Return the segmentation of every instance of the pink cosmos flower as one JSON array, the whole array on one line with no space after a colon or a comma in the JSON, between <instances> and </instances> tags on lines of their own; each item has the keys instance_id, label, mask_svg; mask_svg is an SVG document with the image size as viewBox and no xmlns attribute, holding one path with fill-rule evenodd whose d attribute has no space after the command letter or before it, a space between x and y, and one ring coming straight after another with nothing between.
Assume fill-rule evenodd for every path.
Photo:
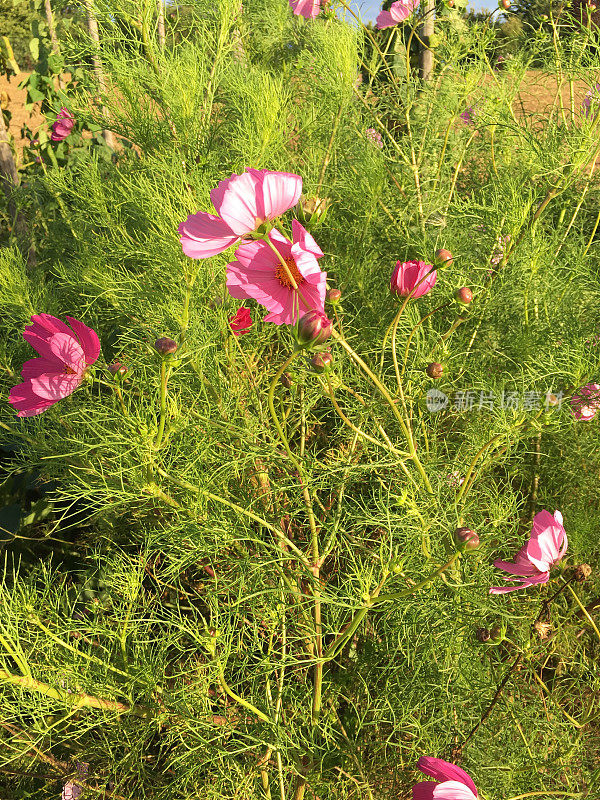
<instances>
[{"instance_id":1,"label":"pink cosmos flower","mask_svg":"<svg viewBox=\"0 0 600 800\"><path fill-rule=\"evenodd\" d=\"M382 10L377 17L376 22L376 28L382 29L394 26L408 18L419 4L419 0L397 0L397 2L393 2L389 11Z\"/></svg>"},{"instance_id":2,"label":"pink cosmos flower","mask_svg":"<svg viewBox=\"0 0 600 800\"><path fill-rule=\"evenodd\" d=\"M500 263L504 255L506 247L510 244L511 240L510 233L505 235L499 235L497 242L497 248L494 252L490 258L490 264L496 265Z\"/></svg>"},{"instance_id":3,"label":"pink cosmos flower","mask_svg":"<svg viewBox=\"0 0 600 800\"><path fill-rule=\"evenodd\" d=\"M266 241L258 240L242 245L236 251L236 260L227 265L227 288L232 297L240 299L253 298L271 312L263 319L278 324L294 325L298 318L311 309L323 312L326 289L326 273L320 270L317 260L323 253L313 238L297 220L292 220L293 244L275 228L269 234L269 238L287 266L286 271L280 259ZM297 290L290 280L290 274L296 284Z\"/></svg>"},{"instance_id":4,"label":"pink cosmos flower","mask_svg":"<svg viewBox=\"0 0 600 800\"><path fill-rule=\"evenodd\" d=\"M570 401L573 410L573 414L576 420L590 421L596 414L600 408L600 385L590 383L578 389L572 397Z\"/></svg>"},{"instance_id":5,"label":"pink cosmos flower","mask_svg":"<svg viewBox=\"0 0 600 800\"><path fill-rule=\"evenodd\" d=\"M461 113L460 117L463 122L468 125L474 125L475 121L475 108L471 106Z\"/></svg>"},{"instance_id":6,"label":"pink cosmos flower","mask_svg":"<svg viewBox=\"0 0 600 800\"><path fill-rule=\"evenodd\" d=\"M218 215L202 212L189 216L178 228L183 251L187 256L197 259L204 259L224 251L248 234L257 230L265 221L274 219L296 205L302 190L302 179L299 175L265 170L248 169L241 175L233 174L230 179L222 181L209 194Z\"/></svg>"},{"instance_id":7,"label":"pink cosmos flower","mask_svg":"<svg viewBox=\"0 0 600 800\"><path fill-rule=\"evenodd\" d=\"M56 121L52 124L52 131L50 137L52 141L59 142L67 138L70 134L75 124L75 118L69 110L63 107L58 113Z\"/></svg>"},{"instance_id":8,"label":"pink cosmos flower","mask_svg":"<svg viewBox=\"0 0 600 800\"><path fill-rule=\"evenodd\" d=\"M431 757L421 757L417 764L418 769L426 775L434 778L436 782L427 781L421 782L413 786L412 791L413 800L477 800L478 793L472 778L461 768L443 760Z\"/></svg>"},{"instance_id":9,"label":"pink cosmos flower","mask_svg":"<svg viewBox=\"0 0 600 800\"><path fill-rule=\"evenodd\" d=\"M289 4L293 11L293 15L301 15L308 19L314 18L319 15L321 8L321 0L289 0Z\"/></svg>"},{"instance_id":10,"label":"pink cosmos flower","mask_svg":"<svg viewBox=\"0 0 600 800\"><path fill-rule=\"evenodd\" d=\"M583 113L587 117L589 116L592 106L598 107L600 103L600 83L596 83L595 87L590 87L583 99L582 104Z\"/></svg>"},{"instance_id":11,"label":"pink cosmos flower","mask_svg":"<svg viewBox=\"0 0 600 800\"><path fill-rule=\"evenodd\" d=\"M437 271L433 269L433 266L422 261L414 261L402 262L398 261L392 275L391 282L391 289L392 293L398 296L406 297L410 295L414 298L420 297L426 294L434 287L437 280Z\"/></svg>"},{"instance_id":12,"label":"pink cosmos flower","mask_svg":"<svg viewBox=\"0 0 600 800\"><path fill-rule=\"evenodd\" d=\"M382 149L384 145L381 134L373 128L366 128L366 135L367 139L379 148Z\"/></svg>"},{"instance_id":13,"label":"pink cosmos flower","mask_svg":"<svg viewBox=\"0 0 600 800\"><path fill-rule=\"evenodd\" d=\"M252 325L252 321L250 313L248 309L244 307L240 307L237 311L235 315L229 317L228 320L230 327L236 337L248 333Z\"/></svg>"},{"instance_id":14,"label":"pink cosmos flower","mask_svg":"<svg viewBox=\"0 0 600 800\"><path fill-rule=\"evenodd\" d=\"M31 316L33 324L25 329L23 336L37 351L41 357L29 360L23 365L22 374L24 382L10 389L9 401L16 410L19 417L28 417L40 414L59 400L71 394L82 382L86 369L96 361L100 353L100 343L96 333L81 322L70 317L66 317L71 329L59 319L48 314L40 314Z\"/></svg>"},{"instance_id":15,"label":"pink cosmos flower","mask_svg":"<svg viewBox=\"0 0 600 800\"><path fill-rule=\"evenodd\" d=\"M549 511L543 510L535 515L530 539L516 554L512 563L499 560L494 561L494 566L515 576L516 585L505 587L492 587L489 591L494 594L502 594L538 584L545 583L549 580L550 568L561 560L567 550L568 540L563 524L563 517L559 511L555 511L553 516Z\"/></svg>"}]
</instances>

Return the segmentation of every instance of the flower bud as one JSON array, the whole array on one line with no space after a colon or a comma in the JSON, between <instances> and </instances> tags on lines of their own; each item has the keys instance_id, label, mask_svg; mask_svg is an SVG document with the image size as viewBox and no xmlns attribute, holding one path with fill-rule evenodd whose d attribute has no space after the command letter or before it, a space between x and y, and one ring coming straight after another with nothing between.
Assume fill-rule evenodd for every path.
<instances>
[{"instance_id":1,"label":"flower bud","mask_svg":"<svg viewBox=\"0 0 600 800\"><path fill-rule=\"evenodd\" d=\"M456 293L456 299L461 303L466 305L472 302L473 298L472 290L468 287L463 287L458 289Z\"/></svg>"},{"instance_id":2,"label":"flower bud","mask_svg":"<svg viewBox=\"0 0 600 800\"><path fill-rule=\"evenodd\" d=\"M332 330L332 323L324 313L316 310L311 310L302 316L298 322L297 335L297 340L300 345L306 345L317 346L321 345L331 336Z\"/></svg>"},{"instance_id":3,"label":"flower bud","mask_svg":"<svg viewBox=\"0 0 600 800\"><path fill-rule=\"evenodd\" d=\"M507 11L511 8L511 4L510 0L499 0L498 4L499 8L500 8Z\"/></svg>"},{"instance_id":4,"label":"flower bud","mask_svg":"<svg viewBox=\"0 0 600 800\"><path fill-rule=\"evenodd\" d=\"M302 225L315 227L322 223L325 219L330 202L330 199L326 197L322 198L316 197L307 198L302 194L295 208L295 213L297 218Z\"/></svg>"},{"instance_id":5,"label":"flower bud","mask_svg":"<svg viewBox=\"0 0 600 800\"><path fill-rule=\"evenodd\" d=\"M332 304L336 304L340 301L341 297L341 290L333 288L328 291L327 296L327 300Z\"/></svg>"},{"instance_id":6,"label":"flower bud","mask_svg":"<svg viewBox=\"0 0 600 800\"><path fill-rule=\"evenodd\" d=\"M438 379L442 377L443 373L443 365L437 362L433 362L428 365L426 369L426 373L430 378L434 379Z\"/></svg>"},{"instance_id":7,"label":"flower bud","mask_svg":"<svg viewBox=\"0 0 600 800\"><path fill-rule=\"evenodd\" d=\"M285 388L290 389L292 385L292 378L289 372L284 372L281 376L280 380L282 384Z\"/></svg>"},{"instance_id":8,"label":"flower bud","mask_svg":"<svg viewBox=\"0 0 600 800\"><path fill-rule=\"evenodd\" d=\"M451 266L453 262L453 254L448 250L443 248L439 249L435 252L435 259L437 262L446 266Z\"/></svg>"},{"instance_id":9,"label":"flower bud","mask_svg":"<svg viewBox=\"0 0 600 800\"><path fill-rule=\"evenodd\" d=\"M491 634L489 630L485 628L478 628L476 631L476 637L479 642L484 643L489 642L491 638Z\"/></svg>"},{"instance_id":10,"label":"flower bud","mask_svg":"<svg viewBox=\"0 0 600 800\"><path fill-rule=\"evenodd\" d=\"M504 638L504 632L502 626L498 624L495 624L490 631L490 637L492 641L496 643L501 642Z\"/></svg>"},{"instance_id":11,"label":"flower bud","mask_svg":"<svg viewBox=\"0 0 600 800\"><path fill-rule=\"evenodd\" d=\"M464 527L460 527L455 530L454 535L454 540L459 550L470 551L475 549L479 546L480 542L478 534L470 528Z\"/></svg>"},{"instance_id":12,"label":"flower bud","mask_svg":"<svg viewBox=\"0 0 600 800\"><path fill-rule=\"evenodd\" d=\"M313 356L310 361L310 364L313 371L319 374L329 372L333 363L333 359L331 353L326 351L327 352L318 353Z\"/></svg>"},{"instance_id":13,"label":"flower bud","mask_svg":"<svg viewBox=\"0 0 600 800\"><path fill-rule=\"evenodd\" d=\"M128 368L122 365L121 362L117 361L108 366L109 372L114 376L118 375L122 377L129 371Z\"/></svg>"},{"instance_id":14,"label":"flower bud","mask_svg":"<svg viewBox=\"0 0 600 800\"><path fill-rule=\"evenodd\" d=\"M574 571L573 576L577 582L581 583L588 579L592 573L592 569L590 565L584 563L577 566Z\"/></svg>"},{"instance_id":15,"label":"flower bud","mask_svg":"<svg viewBox=\"0 0 600 800\"><path fill-rule=\"evenodd\" d=\"M175 353L178 347L177 343L172 339L167 337L163 337L156 340L154 344L155 349L162 355L172 354Z\"/></svg>"}]
</instances>

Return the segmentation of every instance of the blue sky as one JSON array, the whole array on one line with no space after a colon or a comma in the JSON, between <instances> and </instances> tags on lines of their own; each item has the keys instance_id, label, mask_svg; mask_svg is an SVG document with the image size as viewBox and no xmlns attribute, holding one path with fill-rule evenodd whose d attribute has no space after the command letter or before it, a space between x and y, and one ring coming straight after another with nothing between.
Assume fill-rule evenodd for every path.
<instances>
[{"instance_id":1,"label":"blue sky","mask_svg":"<svg viewBox=\"0 0 600 800\"><path fill-rule=\"evenodd\" d=\"M365 21L374 21L381 8L382 3L377 0L352 0L351 4L355 9L360 9L362 19ZM469 7L475 9L482 8L490 10L497 7L497 0L469 0Z\"/></svg>"}]
</instances>

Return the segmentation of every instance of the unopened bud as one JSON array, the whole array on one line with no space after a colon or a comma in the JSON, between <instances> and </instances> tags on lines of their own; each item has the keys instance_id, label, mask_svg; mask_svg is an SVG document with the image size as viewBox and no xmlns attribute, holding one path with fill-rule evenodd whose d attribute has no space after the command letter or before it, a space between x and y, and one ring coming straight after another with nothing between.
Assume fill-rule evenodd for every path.
<instances>
[{"instance_id":1,"label":"unopened bud","mask_svg":"<svg viewBox=\"0 0 600 800\"><path fill-rule=\"evenodd\" d=\"M573 577L577 582L581 583L588 579L592 573L592 569L590 565L584 563L577 566L574 571Z\"/></svg>"},{"instance_id":2,"label":"unopened bud","mask_svg":"<svg viewBox=\"0 0 600 800\"><path fill-rule=\"evenodd\" d=\"M335 304L339 302L341 298L341 290L333 288L328 291L327 295L327 299L331 304Z\"/></svg>"},{"instance_id":3,"label":"unopened bud","mask_svg":"<svg viewBox=\"0 0 600 800\"><path fill-rule=\"evenodd\" d=\"M322 344L331 336L332 330L332 323L324 313L316 310L312 310L303 315L299 320L297 332L297 340L300 345L305 345L318 346Z\"/></svg>"},{"instance_id":4,"label":"unopened bud","mask_svg":"<svg viewBox=\"0 0 600 800\"><path fill-rule=\"evenodd\" d=\"M510 0L499 0L499 4L498 2L499 7L507 11L511 8L511 4Z\"/></svg>"},{"instance_id":5,"label":"unopened bud","mask_svg":"<svg viewBox=\"0 0 600 800\"><path fill-rule=\"evenodd\" d=\"M292 385L292 378L289 372L284 372L281 376L280 380L282 384L285 388L290 389Z\"/></svg>"},{"instance_id":6,"label":"unopened bud","mask_svg":"<svg viewBox=\"0 0 600 800\"><path fill-rule=\"evenodd\" d=\"M549 407L550 406L555 406L559 403L559 399L558 398L555 394L551 393L547 393L546 396L546 401Z\"/></svg>"},{"instance_id":7,"label":"unopened bud","mask_svg":"<svg viewBox=\"0 0 600 800\"><path fill-rule=\"evenodd\" d=\"M478 641L482 643L488 643L491 639L491 634L489 630L485 628L478 628L476 631L476 637Z\"/></svg>"},{"instance_id":8,"label":"unopened bud","mask_svg":"<svg viewBox=\"0 0 600 800\"><path fill-rule=\"evenodd\" d=\"M163 337L156 340L154 344L155 349L161 354L164 355L171 354L175 353L178 347L177 343L172 339L167 337Z\"/></svg>"},{"instance_id":9,"label":"unopened bud","mask_svg":"<svg viewBox=\"0 0 600 800\"><path fill-rule=\"evenodd\" d=\"M122 365L120 362L117 361L108 366L109 371L112 375L117 376L115 375L124 376L128 372L128 368Z\"/></svg>"},{"instance_id":10,"label":"unopened bud","mask_svg":"<svg viewBox=\"0 0 600 800\"><path fill-rule=\"evenodd\" d=\"M314 372L319 374L329 372L333 363L332 353L326 352L316 354L310 359L310 364Z\"/></svg>"},{"instance_id":11,"label":"unopened bud","mask_svg":"<svg viewBox=\"0 0 600 800\"><path fill-rule=\"evenodd\" d=\"M475 549L479 546L480 542L478 534L473 530L466 527L460 527L455 530L454 535L454 540L459 550L470 551Z\"/></svg>"},{"instance_id":12,"label":"unopened bud","mask_svg":"<svg viewBox=\"0 0 600 800\"><path fill-rule=\"evenodd\" d=\"M307 198L302 194L295 208L296 217L303 225L315 227L324 221L330 202L329 198L323 198L315 197Z\"/></svg>"},{"instance_id":13,"label":"unopened bud","mask_svg":"<svg viewBox=\"0 0 600 800\"><path fill-rule=\"evenodd\" d=\"M463 287L458 289L456 293L456 297L459 302L466 305L472 302L473 298L472 290L468 287Z\"/></svg>"},{"instance_id":14,"label":"unopened bud","mask_svg":"<svg viewBox=\"0 0 600 800\"><path fill-rule=\"evenodd\" d=\"M435 260L441 264L443 264L446 266L451 266L453 262L453 254L448 250L443 248L439 249L435 252Z\"/></svg>"},{"instance_id":15,"label":"unopened bud","mask_svg":"<svg viewBox=\"0 0 600 800\"><path fill-rule=\"evenodd\" d=\"M504 638L504 632L501 626L497 624L490 631L490 637L493 642L501 642Z\"/></svg>"},{"instance_id":16,"label":"unopened bud","mask_svg":"<svg viewBox=\"0 0 600 800\"><path fill-rule=\"evenodd\" d=\"M443 373L443 365L437 362L433 362L428 365L426 369L426 373L430 378L434 379L438 379L442 377Z\"/></svg>"}]
</instances>

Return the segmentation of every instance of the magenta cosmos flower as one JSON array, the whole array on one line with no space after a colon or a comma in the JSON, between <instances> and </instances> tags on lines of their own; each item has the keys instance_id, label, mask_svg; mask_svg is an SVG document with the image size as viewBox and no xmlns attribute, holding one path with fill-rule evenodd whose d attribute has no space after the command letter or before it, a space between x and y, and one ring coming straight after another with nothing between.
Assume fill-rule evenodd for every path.
<instances>
[{"instance_id":1,"label":"magenta cosmos flower","mask_svg":"<svg viewBox=\"0 0 600 800\"><path fill-rule=\"evenodd\" d=\"M575 419L581 421L589 421L594 418L600 407L600 385L590 383L578 389L576 393L572 396L570 401Z\"/></svg>"},{"instance_id":2,"label":"magenta cosmos flower","mask_svg":"<svg viewBox=\"0 0 600 800\"><path fill-rule=\"evenodd\" d=\"M421 757L417 764L418 769L425 774L433 778L436 782L429 781L421 782L413 786L412 791L413 800L477 800L478 792L472 779L464 770L457 766L443 760L431 757Z\"/></svg>"},{"instance_id":3,"label":"magenta cosmos flower","mask_svg":"<svg viewBox=\"0 0 600 800\"><path fill-rule=\"evenodd\" d=\"M25 329L23 336L37 351L41 357L29 360L23 365L22 374L24 381L11 389L9 395L9 400L20 418L38 415L58 401L71 394L82 382L86 369L96 361L100 353L100 343L96 333L81 322L67 316L70 328L59 319L47 314L40 314L31 316L33 324Z\"/></svg>"},{"instance_id":4,"label":"magenta cosmos flower","mask_svg":"<svg viewBox=\"0 0 600 800\"><path fill-rule=\"evenodd\" d=\"M321 0L289 0L289 4L293 11L294 15L300 15L308 19L316 18L319 14L321 9Z\"/></svg>"},{"instance_id":5,"label":"magenta cosmos flower","mask_svg":"<svg viewBox=\"0 0 600 800\"><path fill-rule=\"evenodd\" d=\"M583 114L588 117L593 106L598 107L600 103L600 83L596 83L595 87L590 87L583 99L582 104Z\"/></svg>"},{"instance_id":6,"label":"magenta cosmos flower","mask_svg":"<svg viewBox=\"0 0 600 800\"><path fill-rule=\"evenodd\" d=\"M292 221L293 243L274 228L269 234L269 239L281 257L276 254L266 241L258 240L240 246L236 252L236 260L227 265L227 288L232 297L240 299L253 298L271 312L263 319L278 324L294 324L300 316L312 309L323 312L326 289L326 273L320 270L317 260L323 253L313 238L296 219ZM296 289L290 280L290 274L296 284ZM283 266L281 259L285 262L287 269Z\"/></svg>"},{"instance_id":7,"label":"magenta cosmos flower","mask_svg":"<svg viewBox=\"0 0 600 800\"><path fill-rule=\"evenodd\" d=\"M471 106L461 113L460 117L463 122L468 125L474 125L475 121L475 108Z\"/></svg>"},{"instance_id":8,"label":"magenta cosmos flower","mask_svg":"<svg viewBox=\"0 0 600 800\"><path fill-rule=\"evenodd\" d=\"M402 22L408 18L419 4L419 0L397 0L397 2L393 2L389 11L382 10L378 15L376 21L376 28L382 29L394 26Z\"/></svg>"},{"instance_id":9,"label":"magenta cosmos flower","mask_svg":"<svg viewBox=\"0 0 600 800\"><path fill-rule=\"evenodd\" d=\"M244 307L240 307L237 311L236 314L228 318L229 326L236 337L246 334L250 329L252 325L252 321L250 313L248 309Z\"/></svg>"},{"instance_id":10,"label":"magenta cosmos flower","mask_svg":"<svg viewBox=\"0 0 600 800\"><path fill-rule=\"evenodd\" d=\"M567 550L568 540L563 524L563 517L559 511L555 511L553 516L549 511L544 510L535 515L530 539L516 554L512 563L499 560L494 561L494 566L507 572L514 576L513 580L517 581L516 585L505 587L492 587L489 591L493 594L502 594L538 584L545 583L549 580L550 568L561 560Z\"/></svg>"},{"instance_id":11,"label":"magenta cosmos flower","mask_svg":"<svg viewBox=\"0 0 600 800\"><path fill-rule=\"evenodd\" d=\"M52 131L50 137L52 141L59 142L67 138L70 134L75 124L75 118L69 110L63 107L60 110L55 121L52 126Z\"/></svg>"},{"instance_id":12,"label":"magenta cosmos flower","mask_svg":"<svg viewBox=\"0 0 600 800\"><path fill-rule=\"evenodd\" d=\"M406 297L410 295L414 298L420 297L428 293L434 287L437 280L437 272L433 266L422 261L416 261L402 262L398 261L392 275L390 286L392 293L398 296Z\"/></svg>"},{"instance_id":13,"label":"magenta cosmos flower","mask_svg":"<svg viewBox=\"0 0 600 800\"><path fill-rule=\"evenodd\" d=\"M244 236L257 230L265 221L274 219L296 205L302 190L302 177L293 174L263 170L249 169L241 175L233 174L230 179L222 181L209 193L217 215L201 212L189 216L178 228L183 251L187 256L197 259L204 259L220 253L239 241Z\"/></svg>"}]
</instances>

